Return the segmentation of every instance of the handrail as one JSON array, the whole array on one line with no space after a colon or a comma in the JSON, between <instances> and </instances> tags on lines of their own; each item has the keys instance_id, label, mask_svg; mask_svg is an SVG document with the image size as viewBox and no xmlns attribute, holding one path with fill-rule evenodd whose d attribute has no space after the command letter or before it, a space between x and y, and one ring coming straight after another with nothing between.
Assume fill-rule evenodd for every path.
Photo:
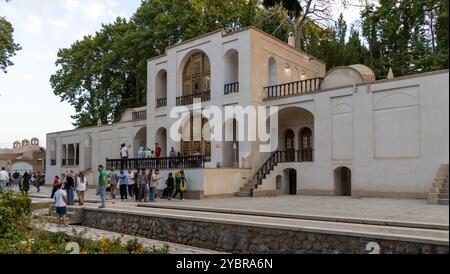
<instances>
[{"instance_id":1,"label":"handrail","mask_svg":"<svg viewBox=\"0 0 450 274\"><path fill-rule=\"evenodd\" d=\"M205 161L205 155L192 155L190 156L170 157L148 158L139 158L117 159L106 159L106 167L108 170L113 169L135 169L139 168L152 169L175 169L198 168L203 168Z\"/></svg>"},{"instance_id":2,"label":"handrail","mask_svg":"<svg viewBox=\"0 0 450 274\"><path fill-rule=\"evenodd\" d=\"M208 91L200 92L199 92L192 94L181 96L176 98L176 105L179 106L189 105L193 104L194 98L200 98L201 100L201 102L206 102L211 100L211 92L209 89Z\"/></svg>"},{"instance_id":3,"label":"handrail","mask_svg":"<svg viewBox=\"0 0 450 274\"><path fill-rule=\"evenodd\" d=\"M156 108L158 108L162 107L167 106L167 98L158 98L156 102Z\"/></svg>"},{"instance_id":4,"label":"handrail","mask_svg":"<svg viewBox=\"0 0 450 274\"><path fill-rule=\"evenodd\" d=\"M312 92L320 90L323 78L319 77L314 78L309 79L292 82L269 86L263 88L268 99L269 98L283 97L287 96L303 94Z\"/></svg>"},{"instance_id":5,"label":"handrail","mask_svg":"<svg viewBox=\"0 0 450 274\"><path fill-rule=\"evenodd\" d=\"M231 83L224 85L224 95L226 95L234 93L239 93L239 82L234 82L236 83Z\"/></svg>"}]
</instances>

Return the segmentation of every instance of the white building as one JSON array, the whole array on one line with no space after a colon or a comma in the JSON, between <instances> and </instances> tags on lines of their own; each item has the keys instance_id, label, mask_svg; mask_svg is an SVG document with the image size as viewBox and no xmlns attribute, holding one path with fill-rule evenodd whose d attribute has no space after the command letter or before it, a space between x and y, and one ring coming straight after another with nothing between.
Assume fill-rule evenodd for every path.
<instances>
[{"instance_id":1,"label":"white building","mask_svg":"<svg viewBox=\"0 0 450 274\"><path fill-rule=\"evenodd\" d=\"M129 110L119 124L48 134L47 141L47 179L65 169L61 164L74 164L71 169L86 170L98 164L116 164L105 159L119 158L119 144L124 143L131 145L130 150L134 158L140 145L152 147L155 142L161 144L163 156L168 156L171 147L185 155L201 152L206 162L199 168L186 169L188 184L188 195L199 198L208 196L298 194L407 197L425 198L441 165L449 162L449 74L447 70L376 81L371 69L361 64L336 68L326 73L324 63L254 28L250 27L234 33L216 31L168 48L165 55L148 60L148 94L146 114L148 120L133 120L130 113L146 113L141 110ZM222 131L232 135L232 141L211 140L210 133L193 132L191 137L201 137L201 141L195 141L185 136L182 141L173 141L169 133L175 120L168 117L174 106L186 106L192 109L193 97L201 98L203 108L233 106L278 106L278 148L273 153L261 153L258 141L237 141L237 134L246 127L233 119L225 120ZM163 176L173 171L171 160L162 159L167 164L151 162L161 167ZM185 122L180 128L181 133L187 131ZM208 120L203 117L206 126Z\"/></svg>"}]
</instances>

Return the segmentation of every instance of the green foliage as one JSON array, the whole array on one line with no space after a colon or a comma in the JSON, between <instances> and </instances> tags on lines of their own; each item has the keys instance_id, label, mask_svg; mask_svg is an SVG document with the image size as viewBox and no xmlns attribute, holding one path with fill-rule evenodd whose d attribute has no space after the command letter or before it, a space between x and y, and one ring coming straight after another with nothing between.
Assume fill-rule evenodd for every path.
<instances>
[{"instance_id":1,"label":"green foliage","mask_svg":"<svg viewBox=\"0 0 450 274\"><path fill-rule=\"evenodd\" d=\"M0 71L7 72L7 67L14 65L11 59L14 55L15 56L17 51L21 50L20 44L14 43L13 35L14 29L10 22L5 19L5 18L0 16Z\"/></svg>"}]
</instances>

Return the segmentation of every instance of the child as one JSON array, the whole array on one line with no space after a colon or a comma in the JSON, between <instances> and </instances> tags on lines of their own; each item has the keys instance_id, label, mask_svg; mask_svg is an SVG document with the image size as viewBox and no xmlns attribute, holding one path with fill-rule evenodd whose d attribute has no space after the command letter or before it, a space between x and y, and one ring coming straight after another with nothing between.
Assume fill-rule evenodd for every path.
<instances>
[{"instance_id":1,"label":"child","mask_svg":"<svg viewBox=\"0 0 450 274\"><path fill-rule=\"evenodd\" d=\"M60 226L62 221L64 226L67 226L65 219L65 216L67 212L66 206L67 202L67 195L65 191L61 189L62 184L59 184L57 187L58 190L56 191L54 196L55 202L56 212L58 215L58 226Z\"/></svg>"}]
</instances>

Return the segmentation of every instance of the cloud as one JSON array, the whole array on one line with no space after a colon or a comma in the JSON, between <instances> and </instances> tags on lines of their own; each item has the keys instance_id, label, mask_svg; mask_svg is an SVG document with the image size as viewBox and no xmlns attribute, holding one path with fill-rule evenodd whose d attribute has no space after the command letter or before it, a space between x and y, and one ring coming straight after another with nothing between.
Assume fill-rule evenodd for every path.
<instances>
[{"instance_id":1,"label":"cloud","mask_svg":"<svg viewBox=\"0 0 450 274\"><path fill-rule=\"evenodd\" d=\"M80 5L80 1L78 0L65 0L64 3L65 8L71 10L79 7Z\"/></svg>"},{"instance_id":2,"label":"cloud","mask_svg":"<svg viewBox=\"0 0 450 274\"><path fill-rule=\"evenodd\" d=\"M94 1L90 1L85 7L84 5L84 12L88 19L89 19L93 21L100 19L105 14L106 8L105 6L99 3Z\"/></svg>"},{"instance_id":3,"label":"cloud","mask_svg":"<svg viewBox=\"0 0 450 274\"><path fill-rule=\"evenodd\" d=\"M58 18L53 18L55 19L47 19L46 22L55 28L63 30L67 30L70 29L70 25L66 22L66 20Z\"/></svg>"},{"instance_id":4,"label":"cloud","mask_svg":"<svg viewBox=\"0 0 450 274\"><path fill-rule=\"evenodd\" d=\"M25 22L22 26L25 31L33 33L37 33L41 31L42 30L42 26L43 24L41 18L40 18L37 16L31 16L27 18Z\"/></svg>"}]
</instances>

